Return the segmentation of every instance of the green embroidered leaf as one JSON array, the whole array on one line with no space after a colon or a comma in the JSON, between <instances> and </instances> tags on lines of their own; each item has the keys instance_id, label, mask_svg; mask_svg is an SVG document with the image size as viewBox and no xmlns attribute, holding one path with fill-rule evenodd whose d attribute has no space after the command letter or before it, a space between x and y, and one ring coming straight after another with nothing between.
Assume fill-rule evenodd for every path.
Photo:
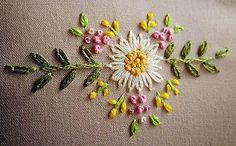
<instances>
[{"instance_id":1,"label":"green embroidered leaf","mask_svg":"<svg viewBox=\"0 0 236 146\"><path fill-rule=\"evenodd\" d=\"M69 29L69 32L75 36L78 37L82 37L83 36L83 32L78 28L76 27L72 27L74 28Z\"/></svg>"},{"instance_id":2,"label":"green embroidered leaf","mask_svg":"<svg viewBox=\"0 0 236 146\"><path fill-rule=\"evenodd\" d=\"M130 132L131 136L132 136L137 133L139 126L139 125L136 119L134 119L131 124L130 127Z\"/></svg>"},{"instance_id":3,"label":"green embroidered leaf","mask_svg":"<svg viewBox=\"0 0 236 146\"><path fill-rule=\"evenodd\" d=\"M191 47L192 45L190 41L188 41L184 46L181 51L180 54L181 58L184 59L185 59L190 52L191 51Z\"/></svg>"},{"instance_id":4,"label":"green embroidered leaf","mask_svg":"<svg viewBox=\"0 0 236 146\"><path fill-rule=\"evenodd\" d=\"M115 106L116 109L119 108L121 104L122 104L124 100L124 96L123 95L119 97Z\"/></svg>"},{"instance_id":5,"label":"green embroidered leaf","mask_svg":"<svg viewBox=\"0 0 236 146\"><path fill-rule=\"evenodd\" d=\"M88 16L86 14L82 13L81 12L79 19L79 21L82 27L85 28L88 26L89 22Z\"/></svg>"},{"instance_id":6,"label":"green embroidered leaf","mask_svg":"<svg viewBox=\"0 0 236 146\"><path fill-rule=\"evenodd\" d=\"M219 71L219 70L214 64L207 62L203 62L202 64L205 69L209 72L214 73L218 73Z\"/></svg>"},{"instance_id":7,"label":"green embroidered leaf","mask_svg":"<svg viewBox=\"0 0 236 146\"><path fill-rule=\"evenodd\" d=\"M27 74L35 72L37 69L34 67L21 66L7 65L5 67L6 70L16 73L21 74Z\"/></svg>"},{"instance_id":8,"label":"green embroidered leaf","mask_svg":"<svg viewBox=\"0 0 236 146\"><path fill-rule=\"evenodd\" d=\"M170 15L168 13L165 17L164 21L164 25L167 27L169 27L171 25L172 19Z\"/></svg>"},{"instance_id":9,"label":"green embroidered leaf","mask_svg":"<svg viewBox=\"0 0 236 146\"><path fill-rule=\"evenodd\" d=\"M33 84L32 92L37 92L35 91L42 89L51 79L52 81L53 74L49 72L45 74L35 81L34 86Z\"/></svg>"},{"instance_id":10,"label":"green embroidered leaf","mask_svg":"<svg viewBox=\"0 0 236 146\"><path fill-rule=\"evenodd\" d=\"M155 126L157 126L161 124L160 119L155 115L153 114L149 116L150 122Z\"/></svg>"},{"instance_id":11,"label":"green embroidered leaf","mask_svg":"<svg viewBox=\"0 0 236 146\"><path fill-rule=\"evenodd\" d=\"M61 82L60 85L60 90L62 90L68 86L74 79L75 78L76 70L71 70L64 78Z\"/></svg>"},{"instance_id":12,"label":"green embroidered leaf","mask_svg":"<svg viewBox=\"0 0 236 146\"><path fill-rule=\"evenodd\" d=\"M172 65L171 63L171 70L175 77L179 79L181 78L180 74L180 70L177 65L178 64L173 63Z\"/></svg>"},{"instance_id":13,"label":"green embroidered leaf","mask_svg":"<svg viewBox=\"0 0 236 146\"><path fill-rule=\"evenodd\" d=\"M81 48L82 54L87 62L91 64L97 63L96 62L93 55L92 54L86 47L82 45Z\"/></svg>"},{"instance_id":14,"label":"green embroidered leaf","mask_svg":"<svg viewBox=\"0 0 236 146\"><path fill-rule=\"evenodd\" d=\"M206 41L205 41L199 46L198 51L198 55L199 57L203 56L206 52L208 48L208 45Z\"/></svg>"},{"instance_id":15,"label":"green embroidered leaf","mask_svg":"<svg viewBox=\"0 0 236 146\"><path fill-rule=\"evenodd\" d=\"M180 25L175 25L174 28L174 33L178 33L184 30L184 27Z\"/></svg>"},{"instance_id":16,"label":"green embroidered leaf","mask_svg":"<svg viewBox=\"0 0 236 146\"><path fill-rule=\"evenodd\" d=\"M93 83L100 75L101 74L101 70L98 68L96 69L94 69L85 80L84 82L84 86L86 87Z\"/></svg>"},{"instance_id":17,"label":"green embroidered leaf","mask_svg":"<svg viewBox=\"0 0 236 146\"><path fill-rule=\"evenodd\" d=\"M39 65L43 67L45 67L49 66L49 64L47 60L42 56L38 54L34 53L30 53L31 58Z\"/></svg>"},{"instance_id":18,"label":"green embroidered leaf","mask_svg":"<svg viewBox=\"0 0 236 146\"><path fill-rule=\"evenodd\" d=\"M200 76L198 71L196 67L190 63L187 63L185 64L188 70L191 74L191 75L195 77L199 77Z\"/></svg>"},{"instance_id":19,"label":"green embroidered leaf","mask_svg":"<svg viewBox=\"0 0 236 146\"><path fill-rule=\"evenodd\" d=\"M175 47L174 43L172 43L168 45L164 53L164 57L167 59L171 56L173 52Z\"/></svg>"},{"instance_id":20,"label":"green embroidered leaf","mask_svg":"<svg viewBox=\"0 0 236 146\"><path fill-rule=\"evenodd\" d=\"M226 56L228 54L229 50L228 48L223 48L225 49L219 50L220 51L216 52L215 57L217 59L222 58Z\"/></svg>"},{"instance_id":21,"label":"green embroidered leaf","mask_svg":"<svg viewBox=\"0 0 236 146\"><path fill-rule=\"evenodd\" d=\"M69 65L70 64L68 59L66 55L62 49L56 49L55 47L54 51L55 49L56 56L59 60L60 61L62 62L64 66L67 65Z\"/></svg>"}]
</instances>

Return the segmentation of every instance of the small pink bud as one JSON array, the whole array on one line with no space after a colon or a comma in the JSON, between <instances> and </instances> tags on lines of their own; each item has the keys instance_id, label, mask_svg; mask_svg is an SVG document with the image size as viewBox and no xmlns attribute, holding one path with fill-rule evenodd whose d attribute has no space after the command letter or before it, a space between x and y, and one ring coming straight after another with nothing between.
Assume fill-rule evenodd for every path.
<instances>
[{"instance_id":1,"label":"small pink bud","mask_svg":"<svg viewBox=\"0 0 236 146\"><path fill-rule=\"evenodd\" d=\"M155 39L159 39L159 33L155 32L152 34L153 39L154 38Z\"/></svg>"},{"instance_id":2,"label":"small pink bud","mask_svg":"<svg viewBox=\"0 0 236 146\"><path fill-rule=\"evenodd\" d=\"M139 98L139 102L141 103L145 103L147 99L147 96L143 95L142 94Z\"/></svg>"},{"instance_id":3,"label":"small pink bud","mask_svg":"<svg viewBox=\"0 0 236 146\"><path fill-rule=\"evenodd\" d=\"M127 113L131 115L134 114L134 110L130 108L129 108L127 112L129 112Z\"/></svg>"},{"instance_id":4,"label":"small pink bud","mask_svg":"<svg viewBox=\"0 0 236 146\"><path fill-rule=\"evenodd\" d=\"M92 28L88 28L86 32L91 35L95 34L95 30Z\"/></svg>"},{"instance_id":5,"label":"small pink bud","mask_svg":"<svg viewBox=\"0 0 236 146\"><path fill-rule=\"evenodd\" d=\"M174 39L173 35L169 35L167 39L168 42L174 41L172 40Z\"/></svg>"},{"instance_id":6,"label":"small pink bud","mask_svg":"<svg viewBox=\"0 0 236 146\"><path fill-rule=\"evenodd\" d=\"M163 50L167 47L167 46L166 42L162 41L160 42L159 43L159 48Z\"/></svg>"},{"instance_id":7,"label":"small pink bud","mask_svg":"<svg viewBox=\"0 0 236 146\"><path fill-rule=\"evenodd\" d=\"M165 27L161 29L161 32L165 33L169 33L168 32L169 29L166 27Z\"/></svg>"},{"instance_id":8,"label":"small pink bud","mask_svg":"<svg viewBox=\"0 0 236 146\"><path fill-rule=\"evenodd\" d=\"M143 106L137 106L136 108L136 112L139 114L143 112L144 109Z\"/></svg>"},{"instance_id":9,"label":"small pink bud","mask_svg":"<svg viewBox=\"0 0 236 146\"><path fill-rule=\"evenodd\" d=\"M103 31L101 30L97 30L97 34L98 36L102 36L103 35Z\"/></svg>"},{"instance_id":10,"label":"small pink bud","mask_svg":"<svg viewBox=\"0 0 236 146\"><path fill-rule=\"evenodd\" d=\"M133 95L129 97L129 101L133 104L136 105L137 103L137 97L134 95Z\"/></svg>"},{"instance_id":11,"label":"small pink bud","mask_svg":"<svg viewBox=\"0 0 236 146\"><path fill-rule=\"evenodd\" d=\"M167 37L168 36L164 33L162 33L159 35L159 39L162 41L166 41Z\"/></svg>"},{"instance_id":12,"label":"small pink bud","mask_svg":"<svg viewBox=\"0 0 236 146\"><path fill-rule=\"evenodd\" d=\"M93 39L94 43L100 44L101 42L101 40L99 36L94 36Z\"/></svg>"},{"instance_id":13,"label":"small pink bud","mask_svg":"<svg viewBox=\"0 0 236 146\"><path fill-rule=\"evenodd\" d=\"M108 44L110 40L110 37L106 36L105 34L102 38L102 43L104 44Z\"/></svg>"},{"instance_id":14,"label":"small pink bud","mask_svg":"<svg viewBox=\"0 0 236 146\"><path fill-rule=\"evenodd\" d=\"M145 107L144 105L144 112L146 112L150 111L151 107L150 105L146 105Z\"/></svg>"},{"instance_id":15,"label":"small pink bud","mask_svg":"<svg viewBox=\"0 0 236 146\"><path fill-rule=\"evenodd\" d=\"M146 122L146 117L142 116L138 121L141 125L142 124Z\"/></svg>"},{"instance_id":16,"label":"small pink bud","mask_svg":"<svg viewBox=\"0 0 236 146\"><path fill-rule=\"evenodd\" d=\"M98 54L102 52L103 50L100 45L96 45L92 48L92 52L96 54Z\"/></svg>"},{"instance_id":17,"label":"small pink bud","mask_svg":"<svg viewBox=\"0 0 236 146\"><path fill-rule=\"evenodd\" d=\"M88 36L84 38L84 42L87 44L90 44L91 42L91 37Z\"/></svg>"}]
</instances>

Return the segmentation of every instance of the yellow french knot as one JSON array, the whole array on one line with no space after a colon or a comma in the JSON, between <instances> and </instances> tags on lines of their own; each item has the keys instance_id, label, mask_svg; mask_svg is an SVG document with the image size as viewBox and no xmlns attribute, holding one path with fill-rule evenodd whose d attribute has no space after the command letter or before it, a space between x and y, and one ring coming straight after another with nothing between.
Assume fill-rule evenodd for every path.
<instances>
[{"instance_id":1,"label":"yellow french knot","mask_svg":"<svg viewBox=\"0 0 236 146\"><path fill-rule=\"evenodd\" d=\"M124 64L126 70L130 72L133 76L138 76L146 70L147 66L147 56L143 51L137 50L135 50L131 52L126 55L125 64L125 66Z\"/></svg>"}]
</instances>

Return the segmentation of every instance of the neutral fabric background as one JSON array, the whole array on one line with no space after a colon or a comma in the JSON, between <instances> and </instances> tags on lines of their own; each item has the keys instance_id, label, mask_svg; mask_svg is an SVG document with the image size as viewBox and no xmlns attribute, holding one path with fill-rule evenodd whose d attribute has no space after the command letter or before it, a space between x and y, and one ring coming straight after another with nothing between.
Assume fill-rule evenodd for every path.
<instances>
[{"instance_id":1,"label":"neutral fabric background","mask_svg":"<svg viewBox=\"0 0 236 146\"><path fill-rule=\"evenodd\" d=\"M236 36L236 0L130 0L94 0L90 1L78 0L1 0L0 5L0 86L0 145L28 146L53 145L57 146L80 145L128 145L193 146L236 146L236 97L235 93L236 85ZM88 101L86 96L94 87L83 88L82 83L88 71L78 72L76 79L69 87L62 91L58 89L60 81L67 72L61 72L55 75L54 79L42 90L33 94L30 91L33 82L41 73L20 76L7 73L3 70L5 64L21 64L34 65L28 54L33 51L42 54L52 62L57 63L52 53L53 48L63 48L72 62L76 62L78 58L83 59L77 52L81 41L71 36L67 31L72 26L77 26L80 12L88 13L91 25L98 29L101 19L113 20L118 19L121 24L121 35L126 37L128 31L132 30L136 33L142 32L137 27L138 22L145 18L147 11L153 11L161 27L164 14L170 13L174 24L181 24L185 26L185 30L176 36L177 54L184 43L189 40L193 40L194 52L201 41L208 40L210 48L207 55L213 56L215 51L226 46L232 49L230 56L224 59L214 61L222 71L218 74L210 74L202 69L200 71L201 77L196 79L184 72L180 87L181 95L177 97L172 97L167 101L174 107L174 112L168 114L159 110L153 109L153 113L157 113L162 122L161 126L155 128L148 124L142 125L135 137L130 137L128 129L130 123L133 118L121 114L114 120L107 120L107 113L111 108L106 102L107 98L100 97L93 101ZM116 89L116 83L109 81L112 92L110 97L117 97L123 93L125 89ZM171 76L168 64L162 63L163 69L161 73L168 80ZM102 55L96 55L98 59L106 63L110 61L105 55L111 52L107 50ZM104 68L101 78L107 80L113 71ZM149 101L151 104L156 91L149 92L144 91L149 97ZM154 84L155 90L162 90L164 83L162 84Z\"/></svg>"}]
</instances>

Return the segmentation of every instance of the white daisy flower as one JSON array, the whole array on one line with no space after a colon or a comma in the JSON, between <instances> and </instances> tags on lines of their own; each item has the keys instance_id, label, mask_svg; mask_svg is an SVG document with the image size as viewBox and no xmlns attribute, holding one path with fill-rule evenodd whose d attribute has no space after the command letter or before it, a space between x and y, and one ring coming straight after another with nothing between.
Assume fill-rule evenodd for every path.
<instances>
[{"instance_id":1,"label":"white daisy flower","mask_svg":"<svg viewBox=\"0 0 236 146\"><path fill-rule=\"evenodd\" d=\"M114 70L114 72L111 78L112 80L117 81L119 86L128 86L129 91L130 91L134 88L135 88L140 92L144 86L148 87L151 91L152 87L152 80L159 83L163 80L163 78L158 72L161 68L158 64L162 59L163 58L158 55L157 54L157 50L158 44L155 44L151 43L150 39L148 37L147 39L143 38L142 34L139 34L137 38L136 37L132 31L130 31L128 37L128 41L122 38L120 38L119 42L115 46L111 46L111 51L112 49L113 54L109 56L109 57L114 61L107 65L110 69Z\"/></svg>"}]
</instances>

